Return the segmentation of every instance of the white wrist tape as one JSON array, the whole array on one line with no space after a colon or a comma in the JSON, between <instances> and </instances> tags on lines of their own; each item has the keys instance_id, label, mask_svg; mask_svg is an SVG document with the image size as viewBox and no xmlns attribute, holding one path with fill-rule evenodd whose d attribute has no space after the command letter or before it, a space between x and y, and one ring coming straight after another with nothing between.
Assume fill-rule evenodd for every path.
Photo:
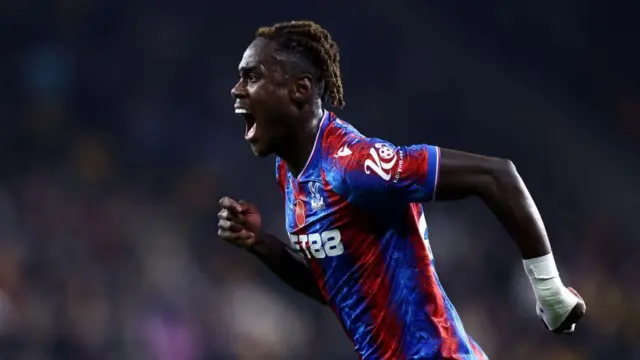
<instances>
[{"instance_id":1,"label":"white wrist tape","mask_svg":"<svg viewBox=\"0 0 640 360\"><path fill-rule=\"evenodd\" d=\"M523 260L523 265L533 287L534 292L538 305L537 311L551 330L558 327L578 302L578 298L565 287L560 278L552 253L536 258Z\"/></svg>"}]
</instances>

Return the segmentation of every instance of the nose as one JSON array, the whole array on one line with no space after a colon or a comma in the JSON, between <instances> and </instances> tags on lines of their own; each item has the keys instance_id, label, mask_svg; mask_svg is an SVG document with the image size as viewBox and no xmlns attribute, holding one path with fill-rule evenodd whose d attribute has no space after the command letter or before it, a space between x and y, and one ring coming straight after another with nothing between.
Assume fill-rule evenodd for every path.
<instances>
[{"instance_id":1,"label":"nose","mask_svg":"<svg viewBox=\"0 0 640 360\"><path fill-rule=\"evenodd\" d=\"M246 88L241 80L231 89L231 94L232 98L236 99L241 98L246 96Z\"/></svg>"}]
</instances>

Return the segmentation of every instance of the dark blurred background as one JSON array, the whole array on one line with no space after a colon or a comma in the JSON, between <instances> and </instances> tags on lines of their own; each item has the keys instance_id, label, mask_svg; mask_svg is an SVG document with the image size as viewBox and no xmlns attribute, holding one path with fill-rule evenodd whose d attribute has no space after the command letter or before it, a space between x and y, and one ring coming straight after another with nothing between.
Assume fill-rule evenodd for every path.
<instances>
[{"instance_id":1,"label":"dark blurred background","mask_svg":"<svg viewBox=\"0 0 640 360\"><path fill-rule=\"evenodd\" d=\"M589 307L588 316L573 338L555 337L544 331L535 315L533 295L515 247L480 201L427 205L427 217L440 276L469 332L493 359L640 359L640 249L637 206L640 202L640 98L639 3L616 1L367 1L189 1L7 0L0 2L0 360L62 360L355 359L352 349L333 314L280 284L258 261L216 238L217 199L224 194L248 199L260 205L268 229L284 237L283 206L273 178L273 161L255 159L243 138L244 121L234 116L229 91L235 81L237 64L257 27L295 18L313 19L329 29L341 46L347 108L337 113L367 134L401 144L426 143L509 158L515 162L544 216L564 281L580 290Z\"/></svg>"}]
</instances>

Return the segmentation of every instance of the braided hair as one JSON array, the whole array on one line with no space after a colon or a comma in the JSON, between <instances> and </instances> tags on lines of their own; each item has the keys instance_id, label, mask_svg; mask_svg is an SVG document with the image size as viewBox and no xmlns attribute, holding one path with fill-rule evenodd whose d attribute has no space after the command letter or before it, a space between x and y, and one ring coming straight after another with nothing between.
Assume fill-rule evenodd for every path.
<instances>
[{"instance_id":1,"label":"braided hair","mask_svg":"<svg viewBox=\"0 0 640 360\"><path fill-rule=\"evenodd\" d=\"M334 107L341 108L345 105L339 61L339 49L337 43L333 41L329 32L313 21L291 21L276 24L270 27L262 27L257 30L256 37L271 40L278 44L279 49L293 54L314 67L320 80L317 90L322 101L328 102Z\"/></svg>"}]
</instances>

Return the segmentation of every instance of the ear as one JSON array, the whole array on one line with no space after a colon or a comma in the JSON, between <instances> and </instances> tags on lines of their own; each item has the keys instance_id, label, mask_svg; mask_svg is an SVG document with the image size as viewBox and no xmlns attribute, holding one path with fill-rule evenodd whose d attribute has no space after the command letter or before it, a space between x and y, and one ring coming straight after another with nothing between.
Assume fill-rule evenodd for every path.
<instances>
[{"instance_id":1,"label":"ear","mask_svg":"<svg viewBox=\"0 0 640 360\"><path fill-rule=\"evenodd\" d=\"M291 96L293 101L297 103L303 102L313 95L313 88L312 77L309 75L305 74L296 79L295 81Z\"/></svg>"}]
</instances>

